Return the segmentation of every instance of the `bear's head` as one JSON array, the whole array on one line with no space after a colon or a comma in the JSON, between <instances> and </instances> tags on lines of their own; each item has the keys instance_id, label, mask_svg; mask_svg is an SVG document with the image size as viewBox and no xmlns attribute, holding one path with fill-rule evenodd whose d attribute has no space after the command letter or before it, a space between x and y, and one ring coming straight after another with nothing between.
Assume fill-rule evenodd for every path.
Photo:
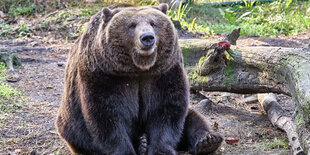
<instances>
[{"instance_id":1,"label":"bear's head","mask_svg":"<svg viewBox=\"0 0 310 155\"><path fill-rule=\"evenodd\" d=\"M162 4L158 6L128 7L113 8L106 7L102 9L101 14L102 21L98 28L97 35L95 36L96 52L99 51L100 55L103 59L101 65L97 57L97 63L102 70L109 71L112 73L121 74L156 74L167 70L176 63L181 60L177 34L172 22L166 14L168 8L167 4Z\"/></svg>"}]
</instances>

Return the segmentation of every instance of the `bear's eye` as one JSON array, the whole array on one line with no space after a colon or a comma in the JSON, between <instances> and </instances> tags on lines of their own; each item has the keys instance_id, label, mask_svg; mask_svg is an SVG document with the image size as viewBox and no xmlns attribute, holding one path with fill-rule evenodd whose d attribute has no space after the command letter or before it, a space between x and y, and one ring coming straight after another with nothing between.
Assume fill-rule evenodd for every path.
<instances>
[{"instance_id":1,"label":"bear's eye","mask_svg":"<svg viewBox=\"0 0 310 155\"><path fill-rule=\"evenodd\" d=\"M153 28L155 25L154 21L150 21L150 24Z\"/></svg>"},{"instance_id":2,"label":"bear's eye","mask_svg":"<svg viewBox=\"0 0 310 155\"><path fill-rule=\"evenodd\" d=\"M129 26L130 29L134 29L135 28L137 24L135 23L131 23Z\"/></svg>"}]
</instances>

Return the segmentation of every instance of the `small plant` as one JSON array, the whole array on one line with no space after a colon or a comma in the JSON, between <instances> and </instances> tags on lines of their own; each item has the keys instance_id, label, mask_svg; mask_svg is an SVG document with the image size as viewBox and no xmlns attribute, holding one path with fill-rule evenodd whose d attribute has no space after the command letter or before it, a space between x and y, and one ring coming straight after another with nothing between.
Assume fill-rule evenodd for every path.
<instances>
[{"instance_id":1,"label":"small plant","mask_svg":"<svg viewBox=\"0 0 310 155\"><path fill-rule=\"evenodd\" d=\"M255 2L255 0L249 0L251 1L243 0L244 4L247 8L252 9Z\"/></svg>"},{"instance_id":2,"label":"small plant","mask_svg":"<svg viewBox=\"0 0 310 155\"><path fill-rule=\"evenodd\" d=\"M0 114L4 112L4 113L13 111L14 110L18 107L19 107L19 104L21 104L22 100L20 99L21 93L17 90L13 88L7 83L5 81L5 77L6 73L5 64L1 62L0 63Z\"/></svg>"},{"instance_id":3,"label":"small plant","mask_svg":"<svg viewBox=\"0 0 310 155\"><path fill-rule=\"evenodd\" d=\"M204 31L206 34L210 34L211 33L209 27L206 27L202 25L197 24L195 20L200 19L195 17L196 18L191 19L187 17L189 12L191 9L191 7L189 7L189 3L185 5L184 5L181 3L178 7L177 9L172 9L168 10L168 11L167 15L174 21L175 21L179 22L182 28L186 28L185 27L190 31L194 32L198 30Z\"/></svg>"},{"instance_id":4,"label":"small plant","mask_svg":"<svg viewBox=\"0 0 310 155\"><path fill-rule=\"evenodd\" d=\"M8 24L4 22L0 22L0 37L5 37L10 33L13 31L11 26Z\"/></svg>"},{"instance_id":5,"label":"small plant","mask_svg":"<svg viewBox=\"0 0 310 155\"><path fill-rule=\"evenodd\" d=\"M181 3L178 7L177 9L169 9L167 15L173 20L182 22L187 15L190 10L190 8L188 8L188 4L184 5Z\"/></svg>"},{"instance_id":6,"label":"small plant","mask_svg":"<svg viewBox=\"0 0 310 155\"><path fill-rule=\"evenodd\" d=\"M35 9L36 9L36 5L29 1L23 4L15 4L19 6L12 5L9 12L10 15L29 15L33 13L34 13Z\"/></svg>"},{"instance_id":7,"label":"small plant","mask_svg":"<svg viewBox=\"0 0 310 155\"><path fill-rule=\"evenodd\" d=\"M306 30L310 28L310 17L308 16L310 12L310 5L309 1L302 1L284 0L282 1L276 1L269 3L263 3L254 5L254 1L248 1L243 5L236 5L224 7L212 6L206 6L198 4L194 4L191 8L187 15L186 21L191 21L195 18L196 18L195 23L198 25L209 28L209 32L214 33L230 33L234 29L241 28L241 35L270 36L295 34ZM195 17L199 16L199 19Z\"/></svg>"},{"instance_id":8,"label":"small plant","mask_svg":"<svg viewBox=\"0 0 310 155\"><path fill-rule=\"evenodd\" d=\"M95 14L95 12L91 10L87 9L82 9L81 12L84 13L80 15L86 14L87 16L91 16Z\"/></svg>"},{"instance_id":9,"label":"small plant","mask_svg":"<svg viewBox=\"0 0 310 155\"><path fill-rule=\"evenodd\" d=\"M28 35L32 35L32 31L26 24L22 22L22 24L21 22L18 26L18 36L21 37Z\"/></svg>"},{"instance_id":10,"label":"small plant","mask_svg":"<svg viewBox=\"0 0 310 155\"><path fill-rule=\"evenodd\" d=\"M157 1L155 0L140 0L140 2L138 2L138 5L141 6L149 5L153 5L157 4Z\"/></svg>"},{"instance_id":11,"label":"small plant","mask_svg":"<svg viewBox=\"0 0 310 155\"><path fill-rule=\"evenodd\" d=\"M260 150L265 151L267 151L272 149L276 149L283 150L284 153L288 148L287 142L287 138L280 139L276 138L275 138L271 140L269 140L265 139L263 143L263 146L260 147Z\"/></svg>"}]
</instances>

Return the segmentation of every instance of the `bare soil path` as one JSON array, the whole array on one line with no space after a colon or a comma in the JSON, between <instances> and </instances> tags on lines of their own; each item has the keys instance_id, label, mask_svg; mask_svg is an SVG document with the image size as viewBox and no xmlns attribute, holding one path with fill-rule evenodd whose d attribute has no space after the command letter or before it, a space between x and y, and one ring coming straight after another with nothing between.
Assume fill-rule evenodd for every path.
<instances>
[{"instance_id":1,"label":"bare soil path","mask_svg":"<svg viewBox=\"0 0 310 155\"><path fill-rule=\"evenodd\" d=\"M54 124L58 108L61 102L61 98L63 87L64 70L66 61L66 55L73 43L62 39L54 40L53 37L31 37L26 45L37 47L46 47L49 49L42 52L30 51L26 51L18 53L20 57L24 59L23 67L16 70L16 74L22 79L15 83L11 83L12 86L18 89L23 93L24 101L21 107L12 113L8 113L5 118L0 118L0 154L66 154L70 154L65 144L58 136L55 129ZM266 115L261 111L257 101L254 101L245 103L245 98L252 96L218 92L202 92L200 96L192 96L191 107L205 115L210 122L211 127L215 130L224 134L225 138L240 139L236 144L228 144L224 142L221 148L216 154L291 154L291 152L286 144L287 142L285 133L278 130L270 123ZM255 37L248 38L243 37L237 42L238 46L256 46L260 45L271 46L296 47L306 46L310 40L310 31L297 35L265 38ZM280 102L286 110L293 114L293 108L291 99L283 95L279 95ZM203 99L209 99L209 103L198 103ZM28 40L23 37L23 41ZM213 37L215 40L219 37Z\"/></svg>"}]
</instances>

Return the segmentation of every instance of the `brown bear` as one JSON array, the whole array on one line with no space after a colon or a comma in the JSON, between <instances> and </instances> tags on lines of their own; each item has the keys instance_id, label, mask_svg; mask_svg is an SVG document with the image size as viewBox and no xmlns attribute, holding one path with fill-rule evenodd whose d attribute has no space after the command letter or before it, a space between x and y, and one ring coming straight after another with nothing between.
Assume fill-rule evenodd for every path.
<instances>
[{"instance_id":1,"label":"brown bear","mask_svg":"<svg viewBox=\"0 0 310 155\"><path fill-rule=\"evenodd\" d=\"M57 118L56 125L58 133L67 143L73 154L108 155L132 155L141 154L156 155L160 154L175 155L179 151L186 151L197 154L213 152L219 147L223 139L220 134L211 133L205 120L200 114L188 109L189 99L189 86L184 69L176 31L170 19L166 15L168 4L162 4L158 6L147 6L137 7L122 5L116 5L103 8L100 12L93 16L86 30L78 39L69 54L66 69L64 94ZM146 149L140 149L140 138L142 134L148 139L143 141L146 145Z\"/></svg>"}]
</instances>

